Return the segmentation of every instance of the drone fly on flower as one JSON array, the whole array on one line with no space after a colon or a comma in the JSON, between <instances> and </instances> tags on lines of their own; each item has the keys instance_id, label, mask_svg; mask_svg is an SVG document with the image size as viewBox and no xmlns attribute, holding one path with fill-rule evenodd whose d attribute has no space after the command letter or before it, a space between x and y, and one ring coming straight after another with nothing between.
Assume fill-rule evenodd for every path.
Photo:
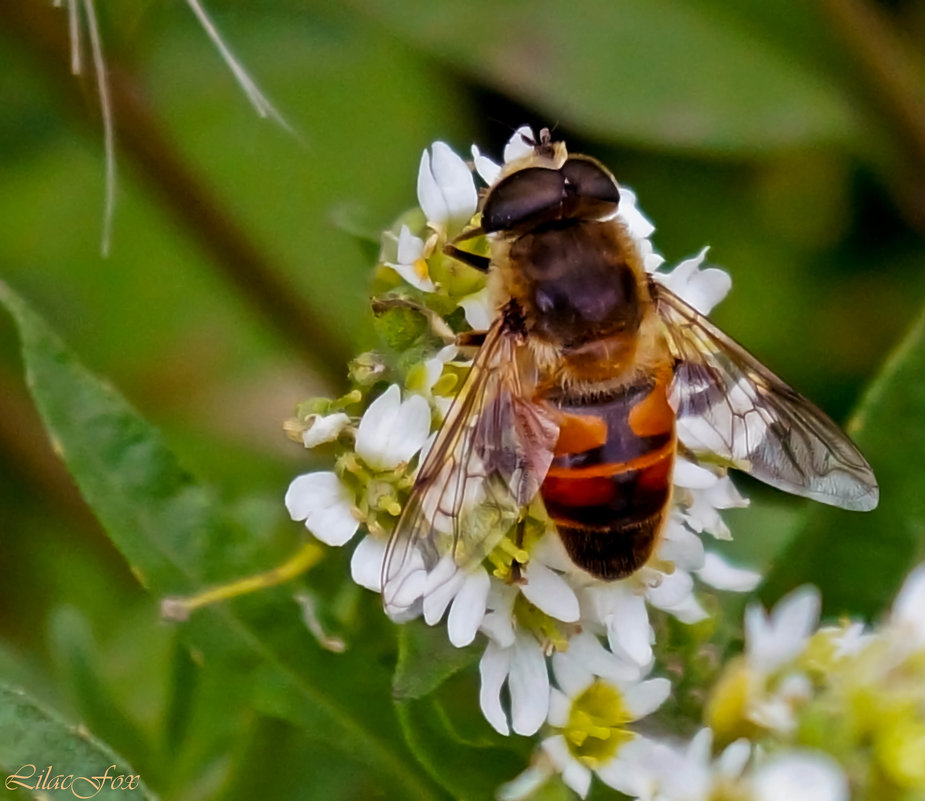
<instances>
[{"instance_id":1,"label":"drone fly on flower","mask_svg":"<svg viewBox=\"0 0 925 801\"><path fill-rule=\"evenodd\" d=\"M475 566L513 529L522 523L527 507L540 498L572 562L595 578L608 581L630 576L653 555L669 513L676 453L740 470L779 489L849 510L872 510L878 503L878 487L870 466L855 446L828 417L646 271L640 247L618 215L619 187L611 172L591 156L571 155L544 130L527 155L506 164L482 200L480 224L465 230L445 249L448 254L486 272L497 316L485 332L471 332L466 340L479 345L468 375L423 463L388 545L381 575L386 608L401 609L406 583L448 555L457 567ZM459 247L482 234L490 241L490 257L481 256Z\"/></svg>"}]
</instances>

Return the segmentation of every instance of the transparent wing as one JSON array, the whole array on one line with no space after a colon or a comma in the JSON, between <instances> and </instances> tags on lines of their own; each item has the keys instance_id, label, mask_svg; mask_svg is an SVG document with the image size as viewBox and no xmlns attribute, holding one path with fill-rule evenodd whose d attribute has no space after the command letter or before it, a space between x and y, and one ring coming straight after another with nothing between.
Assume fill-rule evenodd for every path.
<instances>
[{"instance_id":1,"label":"transparent wing","mask_svg":"<svg viewBox=\"0 0 925 801\"><path fill-rule=\"evenodd\" d=\"M869 510L876 507L880 493L872 470L858 449L827 415L768 370L751 355L668 289L653 282L651 286L676 365L668 400L677 413L679 439L696 454L720 459L764 482L785 491L850 510Z\"/></svg>"},{"instance_id":2,"label":"transparent wing","mask_svg":"<svg viewBox=\"0 0 925 801\"><path fill-rule=\"evenodd\" d=\"M478 562L499 542L537 492L549 466L559 429L547 412L523 397L521 369L526 357L519 335L510 331L502 315L490 328L465 381L420 469L410 495L387 546L382 573L383 602L393 618L410 609L418 600L452 581L457 569Z\"/></svg>"}]
</instances>

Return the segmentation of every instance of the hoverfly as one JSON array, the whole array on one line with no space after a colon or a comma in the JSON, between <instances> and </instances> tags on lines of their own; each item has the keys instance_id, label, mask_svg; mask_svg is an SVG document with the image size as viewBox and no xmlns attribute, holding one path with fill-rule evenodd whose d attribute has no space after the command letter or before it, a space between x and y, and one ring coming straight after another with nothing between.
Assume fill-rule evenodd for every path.
<instances>
[{"instance_id":1,"label":"hoverfly","mask_svg":"<svg viewBox=\"0 0 925 801\"><path fill-rule=\"evenodd\" d=\"M422 465L387 549L381 577L386 608L401 609L411 575L432 571L442 558L461 568L480 562L523 515L524 510L539 495L573 563L595 578L612 581L633 574L652 556L669 513L676 452L737 468L776 488L849 510L871 510L878 504L878 486L870 467L856 447L829 418L645 270L642 253L617 213L620 196L616 179L599 161L584 155L571 155L544 130L529 154L506 165L483 199L480 224L461 233L446 252L487 272L499 312L483 338L465 382ZM490 258L478 257L455 246L482 233L490 240Z\"/></svg>"}]
</instances>

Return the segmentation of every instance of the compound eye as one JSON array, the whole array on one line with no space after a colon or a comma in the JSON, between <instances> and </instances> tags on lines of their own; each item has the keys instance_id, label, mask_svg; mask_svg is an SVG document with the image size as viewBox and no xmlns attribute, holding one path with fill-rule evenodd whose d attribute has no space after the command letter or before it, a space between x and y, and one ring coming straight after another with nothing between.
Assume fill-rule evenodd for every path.
<instances>
[{"instance_id":1,"label":"compound eye","mask_svg":"<svg viewBox=\"0 0 925 801\"><path fill-rule=\"evenodd\" d=\"M569 184L567 191L570 196L575 196L584 200L604 204L613 204L614 211L619 203L619 191L617 183L611 174L596 162L590 159L579 157L573 157L566 160L560 171Z\"/></svg>"},{"instance_id":2,"label":"compound eye","mask_svg":"<svg viewBox=\"0 0 925 801\"><path fill-rule=\"evenodd\" d=\"M529 167L511 174L491 190L485 201L482 211L481 226L486 233L512 229L556 216L565 196L565 176L560 171L537 167Z\"/></svg>"}]
</instances>

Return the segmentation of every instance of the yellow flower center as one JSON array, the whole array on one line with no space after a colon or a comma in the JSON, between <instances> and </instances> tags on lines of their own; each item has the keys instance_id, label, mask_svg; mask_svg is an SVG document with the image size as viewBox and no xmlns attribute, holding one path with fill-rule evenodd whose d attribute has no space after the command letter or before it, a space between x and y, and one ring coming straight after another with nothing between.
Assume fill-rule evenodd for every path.
<instances>
[{"instance_id":1,"label":"yellow flower center","mask_svg":"<svg viewBox=\"0 0 925 801\"><path fill-rule=\"evenodd\" d=\"M620 747L636 736L624 726L633 720L624 703L622 694L613 686L599 679L593 683L573 701L568 723L563 731L563 735L573 756L593 769L606 763L615 756Z\"/></svg>"}]
</instances>

